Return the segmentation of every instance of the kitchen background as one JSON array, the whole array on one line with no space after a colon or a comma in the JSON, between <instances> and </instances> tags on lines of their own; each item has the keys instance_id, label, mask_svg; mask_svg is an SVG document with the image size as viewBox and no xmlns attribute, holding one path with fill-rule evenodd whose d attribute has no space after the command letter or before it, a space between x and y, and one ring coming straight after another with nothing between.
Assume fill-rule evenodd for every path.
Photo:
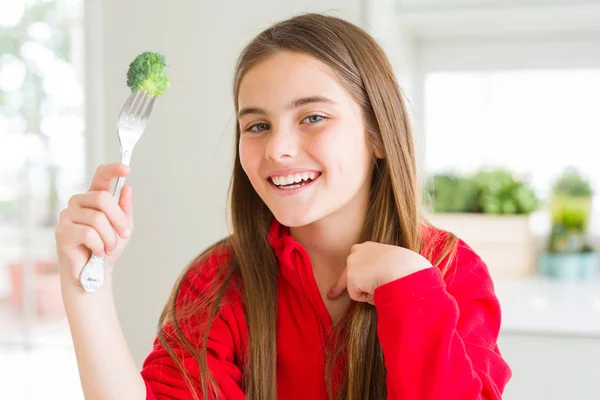
<instances>
[{"instance_id":1,"label":"kitchen background","mask_svg":"<svg viewBox=\"0 0 600 400\"><path fill-rule=\"evenodd\" d=\"M225 199L231 165L234 115L229 91L235 59L245 42L272 22L304 11L326 12L346 18L369 30L387 50L411 105L430 220L459 234L480 253L489 265L504 312L500 346L515 375L505 391L505 399L598 399L600 371L600 281L598 277L600 241L600 1L566 0L414 0L278 1L274 0L202 2L195 0L176 0L168 3L152 0L0 0L0 382L0 399L82 399L74 355L61 302L53 243L58 214L73 193L84 191L97 164L118 160L118 143L113 124L128 93L125 83L126 66L143 50L165 53L173 86L156 105L149 127L134 157L130 182L135 192L136 233L116 272L116 303L125 333L138 364L149 350L161 308L179 271L194 255L227 232Z\"/></svg>"}]
</instances>

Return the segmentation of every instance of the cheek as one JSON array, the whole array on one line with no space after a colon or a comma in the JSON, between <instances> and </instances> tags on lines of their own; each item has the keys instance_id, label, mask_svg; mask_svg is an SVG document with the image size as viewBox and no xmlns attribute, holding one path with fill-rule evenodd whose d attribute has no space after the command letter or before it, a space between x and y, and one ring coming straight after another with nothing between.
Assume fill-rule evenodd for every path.
<instances>
[{"instance_id":1,"label":"cheek","mask_svg":"<svg viewBox=\"0 0 600 400\"><path fill-rule=\"evenodd\" d=\"M346 177L351 176L359 176L364 173L363 169L368 165L370 153L367 146L365 134L361 130L362 128L353 124L340 124L334 128L330 129L315 137L315 140L312 142L313 152L330 175Z\"/></svg>"},{"instance_id":2,"label":"cheek","mask_svg":"<svg viewBox=\"0 0 600 400\"><path fill-rule=\"evenodd\" d=\"M252 182L259 173L259 169L262 157L261 149L259 145L256 141L248 140L241 139L238 147L239 151L240 162L244 170Z\"/></svg>"},{"instance_id":3,"label":"cheek","mask_svg":"<svg viewBox=\"0 0 600 400\"><path fill-rule=\"evenodd\" d=\"M258 158L258 150L256 144L251 140L240 139L240 142L238 146L238 150L240 154L240 162L246 173L251 172L250 170L256 165L256 161Z\"/></svg>"}]
</instances>

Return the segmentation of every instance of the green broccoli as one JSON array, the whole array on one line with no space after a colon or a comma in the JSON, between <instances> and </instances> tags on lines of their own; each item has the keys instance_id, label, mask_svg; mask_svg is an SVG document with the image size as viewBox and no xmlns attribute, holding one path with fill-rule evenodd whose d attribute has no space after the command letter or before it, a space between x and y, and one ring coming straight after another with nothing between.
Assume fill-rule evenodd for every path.
<instances>
[{"instance_id":1,"label":"green broccoli","mask_svg":"<svg viewBox=\"0 0 600 400\"><path fill-rule=\"evenodd\" d=\"M148 95L158 97L165 93L170 86L170 82L166 74L166 65L164 55L152 52L144 52L137 57L130 65L127 74L127 85L134 91L145 91Z\"/></svg>"}]
</instances>

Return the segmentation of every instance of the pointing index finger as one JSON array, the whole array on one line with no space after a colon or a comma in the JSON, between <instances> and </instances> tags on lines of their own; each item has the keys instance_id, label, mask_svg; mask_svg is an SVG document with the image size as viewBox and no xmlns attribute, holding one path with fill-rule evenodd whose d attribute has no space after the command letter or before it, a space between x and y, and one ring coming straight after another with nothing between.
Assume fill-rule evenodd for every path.
<instances>
[{"instance_id":1,"label":"pointing index finger","mask_svg":"<svg viewBox=\"0 0 600 400\"><path fill-rule=\"evenodd\" d=\"M335 284L330 290L328 294L329 299L333 300L337 298L346 290L347 286L347 267L345 267L342 272L342 273Z\"/></svg>"}]
</instances>

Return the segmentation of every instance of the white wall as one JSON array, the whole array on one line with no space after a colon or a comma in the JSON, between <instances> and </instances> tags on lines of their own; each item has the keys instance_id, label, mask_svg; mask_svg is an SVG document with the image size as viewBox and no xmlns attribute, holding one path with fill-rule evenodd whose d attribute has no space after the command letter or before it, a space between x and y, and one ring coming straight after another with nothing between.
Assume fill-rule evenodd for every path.
<instances>
[{"instance_id":1,"label":"white wall","mask_svg":"<svg viewBox=\"0 0 600 400\"><path fill-rule=\"evenodd\" d=\"M119 110L128 94L125 78L128 65L141 51L158 51L166 54L172 85L168 93L156 103L148 128L137 148L132 161L132 175L128 182L133 186L136 229L130 245L115 273L116 302L124 332L137 362L141 363L150 348L159 314L178 274L194 256L210 244L226 234L226 191L229 181L233 151L233 108L231 86L234 64L239 51L247 41L270 23L301 12L323 10L361 24L362 4L361 0L294 1L262 0L249 2L236 0L219 1L180 0L168 3L144 0L105 0L101 2L87 2L87 79L88 99L89 175L99 163L118 160L118 144L114 126Z\"/></svg>"},{"instance_id":2,"label":"white wall","mask_svg":"<svg viewBox=\"0 0 600 400\"><path fill-rule=\"evenodd\" d=\"M485 38L464 40L450 37L444 40L430 40L422 42L417 51L420 66L424 72L477 70L552 69L573 69L600 68L600 55L597 51L600 47L600 32L595 32L582 36L571 36L565 35L511 39L501 39L489 40Z\"/></svg>"},{"instance_id":3,"label":"white wall","mask_svg":"<svg viewBox=\"0 0 600 400\"><path fill-rule=\"evenodd\" d=\"M417 70L417 42L402 29L398 11L397 0L373 0L365 3L365 19L366 27L370 33L382 46L394 68L396 76L407 101L407 110L411 119L415 141L418 167L420 172L423 168L425 153L425 142L424 138L422 106L423 98L423 89L420 78L423 76Z\"/></svg>"},{"instance_id":4,"label":"white wall","mask_svg":"<svg viewBox=\"0 0 600 400\"><path fill-rule=\"evenodd\" d=\"M518 334L510 334L506 333L501 335L499 342L500 349L504 357L512 368L513 376L506 388L503 400L526 400L533 399L556 400L596 400L600 398L600 387L597 383L600 376L600 338L568 336L553 336Z\"/></svg>"}]
</instances>

